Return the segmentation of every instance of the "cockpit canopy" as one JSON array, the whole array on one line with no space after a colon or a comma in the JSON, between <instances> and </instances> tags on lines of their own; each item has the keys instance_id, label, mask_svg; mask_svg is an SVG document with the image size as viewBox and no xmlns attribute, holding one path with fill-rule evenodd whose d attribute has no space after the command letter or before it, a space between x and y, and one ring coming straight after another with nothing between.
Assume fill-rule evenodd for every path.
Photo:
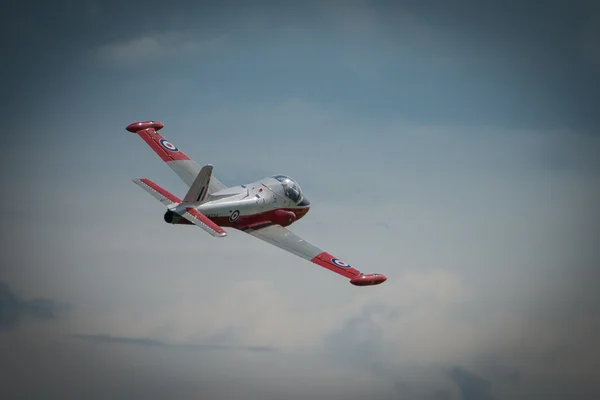
<instances>
[{"instance_id":1,"label":"cockpit canopy","mask_svg":"<svg viewBox=\"0 0 600 400\"><path fill-rule=\"evenodd\" d=\"M271 177L282 183L284 190L285 196L297 204L301 203L303 200L303 196L302 191L299 185L294 180L287 176L281 175L276 175Z\"/></svg>"}]
</instances>

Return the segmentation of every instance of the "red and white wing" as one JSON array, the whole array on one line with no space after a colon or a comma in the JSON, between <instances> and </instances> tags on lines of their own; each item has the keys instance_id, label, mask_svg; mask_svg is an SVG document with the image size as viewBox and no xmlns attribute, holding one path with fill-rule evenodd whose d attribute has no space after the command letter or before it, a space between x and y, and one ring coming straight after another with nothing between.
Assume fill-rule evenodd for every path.
<instances>
[{"instance_id":1,"label":"red and white wing","mask_svg":"<svg viewBox=\"0 0 600 400\"><path fill-rule=\"evenodd\" d=\"M347 263L329 253L324 251L303 239L289 230L277 224L267 223L244 228L243 227L242 231L289 252L336 273L350 279L351 284L358 286L364 286L381 284L388 279L384 274L364 274Z\"/></svg>"},{"instance_id":2,"label":"red and white wing","mask_svg":"<svg viewBox=\"0 0 600 400\"><path fill-rule=\"evenodd\" d=\"M173 144L157 132L165 126L161 122L157 121L134 122L125 128L129 131L138 134L171 169L189 186L191 186L202 168ZM209 191L214 193L227 187L212 175L210 180Z\"/></svg>"}]
</instances>

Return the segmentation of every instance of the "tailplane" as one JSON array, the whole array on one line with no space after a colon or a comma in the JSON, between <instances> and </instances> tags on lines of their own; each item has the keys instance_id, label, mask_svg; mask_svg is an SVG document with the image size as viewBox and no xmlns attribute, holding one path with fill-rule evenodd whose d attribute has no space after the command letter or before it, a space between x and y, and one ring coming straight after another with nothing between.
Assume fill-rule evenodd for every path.
<instances>
[{"instance_id":1,"label":"tailplane","mask_svg":"<svg viewBox=\"0 0 600 400\"><path fill-rule=\"evenodd\" d=\"M133 179L134 182L158 200L169 209L169 211L184 218L193 224L201 228L213 236L218 237L223 237L227 236L226 230L216 224L206 216L193 207L180 200L179 198L158 185L149 179L144 178L142 179ZM210 179L210 173L208 178Z\"/></svg>"}]
</instances>

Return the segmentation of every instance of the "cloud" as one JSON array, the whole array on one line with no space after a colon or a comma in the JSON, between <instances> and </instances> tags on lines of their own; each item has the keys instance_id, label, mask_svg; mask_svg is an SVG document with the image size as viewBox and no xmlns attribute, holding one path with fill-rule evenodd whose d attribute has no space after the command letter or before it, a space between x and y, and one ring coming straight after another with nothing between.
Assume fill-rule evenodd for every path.
<instances>
[{"instance_id":1,"label":"cloud","mask_svg":"<svg viewBox=\"0 0 600 400\"><path fill-rule=\"evenodd\" d=\"M492 385L489 381L470 371L462 367L456 366L449 373L450 378L457 384L460 389L463 400L493 400L494 398L491 392Z\"/></svg>"},{"instance_id":2,"label":"cloud","mask_svg":"<svg viewBox=\"0 0 600 400\"><path fill-rule=\"evenodd\" d=\"M81 365L100 359L111 365L156 364L168 360L155 376L150 365L140 372L121 371L126 379L143 377L153 389L161 377L171 391L181 383L187 395L197 387L178 378L200 368L211 377L247 376L244 386L259 387L235 398L265 398L274 387L296 394L307 381L320 399L327 388L377 390L381 398L458 398L457 393L486 396L493 395L517 400L564 377L554 388L591 387L592 372L578 378L568 371L592 371L597 328L597 294L593 270L584 273L579 264L596 265L594 211L599 195L595 161L598 138L569 132L511 131L496 127L412 126L401 121L364 118L336 108L297 99L275 104L240 105L195 111L174 120L164 133L199 162L219 162L221 172L236 171L234 184L283 168L298 179L315 204L307 218L291 228L301 236L365 269L386 273L390 279L379 287L357 290L342 279L299 258L235 231L224 241L212 241L202 231L164 225L161 206L129 183L135 167L169 185L178 180L138 138L105 140L90 143L79 165L78 186L65 177L42 191L50 208L69 207L69 216L43 212L47 225L30 230L40 211L33 206L26 215L9 215L15 222L14 248L34 243L39 253L2 253L3 261L17 256L27 268L16 272L38 277L52 265L54 272L38 283L48 290L62 291L79 307L69 324L61 325L68 332L111 332L107 335L85 335L58 350ZM32 166L51 168L47 148L39 158L32 154ZM227 392L224 382L198 392ZM111 164L115 169L107 168L105 153L95 149L113 150ZM84 362L77 361L80 348L92 349ZM63 337L37 334L39 339L66 342ZM359 181L371 196L353 191ZM257 155L248 173L246 154ZM266 345L279 351L245 351ZM94 172L88 163L93 157L101 168ZM394 228L385 232L374 220ZM91 128L90 141L101 135ZM449 376L452 366L465 366ZM99 180L89 178L94 173L105 175Z\"/></svg>"},{"instance_id":3,"label":"cloud","mask_svg":"<svg viewBox=\"0 0 600 400\"><path fill-rule=\"evenodd\" d=\"M23 300L18 297L10 288L6 282L0 281L0 330L6 330L11 329L17 326L22 317L31 317L37 319L53 319L57 318L58 314L66 308L66 305L58 303L52 300L46 299Z\"/></svg>"},{"instance_id":4,"label":"cloud","mask_svg":"<svg viewBox=\"0 0 600 400\"><path fill-rule=\"evenodd\" d=\"M199 39L193 32L175 31L150 34L118 42L104 44L92 50L91 55L92 59L107 65L122 67L142 66L146 63L152 63L175 57L183 57L192 56L204 53L206 55L223 45L226 40L226 36L219 36L208 39Z\"/></svg>"},{"instance_id":5,"label":"cloud","mask_svg":"<svg viewBox=\"0 0 600 400\"><path fill-rule=\"evenodd\" d=\"M376 323L368 315L349 319L338 332L333 333L327 340L325 347L354 362L363 365L368 368L382 359L385 349L384 336L384 332L381 326Z\"/></svg>"},{"instance_id":6,"label":"cloud","mask_svg":"<svg viewBox=\"0 0 600 400\"><path fill-rule=\"evenodd\" d=\"M125 344L146 346L159 347L171 347L184 348L190 350L240 350L254 352L277 352L279 349L275 347L267 346L231 346L215 344L174 344L149 338L139 338L121 337L103 334L73 334L71 337L91 342L111 344Z\"/></svg>"}]
</instances>

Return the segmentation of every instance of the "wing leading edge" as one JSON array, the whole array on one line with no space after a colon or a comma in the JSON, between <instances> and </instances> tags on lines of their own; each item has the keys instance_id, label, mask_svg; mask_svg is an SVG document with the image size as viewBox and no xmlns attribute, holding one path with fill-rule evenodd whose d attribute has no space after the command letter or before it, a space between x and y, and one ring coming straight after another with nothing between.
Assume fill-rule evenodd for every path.
<instances>
[{"instance_id":1,"label":"wing leading edge","mask_svg":"<svg viewBox=\"0 0 600 400\"><path fill-rule=\"evenodd\" d=\"M298 256L338 274L350 279L350 283L357 286L362 286L377 285L386 281L387 277L382 274L364 274L347 263L329 253L324 251L298 236L289 230L277 224L268 224L259 226L243 228L242 231Z\"/></svg>"}]
</instances>

